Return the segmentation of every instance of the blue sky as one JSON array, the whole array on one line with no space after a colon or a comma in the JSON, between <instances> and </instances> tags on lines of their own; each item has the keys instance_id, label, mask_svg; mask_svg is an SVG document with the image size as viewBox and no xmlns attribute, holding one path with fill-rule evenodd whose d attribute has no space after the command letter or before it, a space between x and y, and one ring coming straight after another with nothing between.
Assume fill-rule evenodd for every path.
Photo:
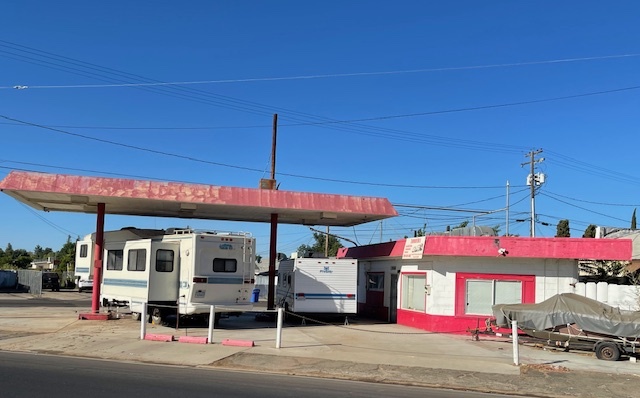
<instances>
[{"instance_id":1,"label":"blue sky","mask_svg":"<svg viewBox=\"0 0 640 398\"><path fill-rule=\"evenodd\" d=\"M538 190L536 236L554 236L558 219L569 218L573 236L581 236L588 224L628 226L640 192L637 160L640 90L640 4L631 0L604 4L598 1L450 1L339 1L317 2L281 1L209 2L140 1L136 2L24 1L0 4L3 22L0 28L0 128L3 145L0 157L0 179L14 169L85 175L96 175L252 187L269 174L272 114L279 114L276 177L281 189L385 197L398 207L401 217L353 228L337 228L332 231L363 244L402 238L420 227L436 233L465 220L506 229L505 212L479 215L506 207L506 181L510 181L510 233L529 236L529 223L515 220L530 217L525 153L542 148L536 171L546 173L546 183ZM31 250L38 244L58 249L67 239L91 233L96 226L93 215L35 212L4 194L0 196L0 245ZM188 225L197 228L250 231L257 237L259 253L268 254L268 225L155 218L107 216L106 229L134 226L156 228ZM277 250L287 253L312 240L308 227L280 226ZM107 141L206 161L199 162L111 144ZM209 82L168 86L117 86L153 82ZM442 211L433 207L466 209L470 212ZM58 131L26 124L55 127Z\"/></svg>"}]
</instances>

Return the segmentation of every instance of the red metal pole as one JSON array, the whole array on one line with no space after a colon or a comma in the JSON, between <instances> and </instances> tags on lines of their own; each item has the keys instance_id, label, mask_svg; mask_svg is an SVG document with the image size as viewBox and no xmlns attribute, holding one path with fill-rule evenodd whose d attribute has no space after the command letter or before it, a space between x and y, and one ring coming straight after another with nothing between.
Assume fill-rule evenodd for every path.
<instances>
[{"instance_id":1,"label":"red metal pole","mask_svg":"<svg viewBox=\"0 0 640 398\"><path fill-rule=\"evenodd\" d=\"M97 210L97 217L94 254L94 270L92 296L92 313L98 313L99 311L100 288L102 279L101 274L103 263L103 251L104 231L105 203L98 203Z\"/></svg>"},{"instance_id":2,"label":"red metal pole","mask_svg":"<svg viewBox=\"0 0 640 398\"><path fill-rule=\"evenodd\" d=\"M272 310L275 309L274 302L275 304L275 276L276 268L275 268L277 256L277 234L278 218L278 214L271 214L270 237L269 273L268 298L268 309Z\"/></svg>"}]
</instances>

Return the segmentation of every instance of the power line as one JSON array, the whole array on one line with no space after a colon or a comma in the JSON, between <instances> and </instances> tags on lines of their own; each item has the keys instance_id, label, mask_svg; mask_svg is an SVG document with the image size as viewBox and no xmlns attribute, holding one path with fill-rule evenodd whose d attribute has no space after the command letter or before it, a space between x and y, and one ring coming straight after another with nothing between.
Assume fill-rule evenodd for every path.
<instances>
[{"instance_id":1,"label":"power line","mask_svg":"<svg viewBox=\"0 0 640 398\"><path fill-rule=\"evenodd\" d=\"M280 77L246 78L209 80L139 83L67 85L26 85L0 86L0 89L47 89L80 88L103 88L126 87L159 86L190 85L255 82L274 81L299 80L324 79L329 78L352 77L409 74L487 69L498 68L564 63L599 60L638 57L640 53L573 58L510 63L454 67L430 68L388 71L323 74ZM9 42L0 40L0 42L15 44Z\"/></svg>"},{"instance_id":2,"label":"power line","mask_svg":"<svg viewBox=\"0 0 640 398\"><path fill-rule=\"evenodd\" d=\"M598 202L585 200L574 198L559 194L550 192L549 191L545 191L548 195L560 197L571 200L584 203L600 205L608 206L623 207L640 207L640 204L624 204L614 203Z\"/></svg>"},{"instance_id":3,"label":"power line","mask_svg":"<svg viewBox=\"0 0 640 398\"><path fill-rule=\"evenodd\" d=\"M503 188L499 186L470 187L460 186L425 186L413 185L393 184L375 183L334 179L298 175L278 172L278 174L291 177L302 178L332 182L360 185L367 185L384 187L399 188L432 189L486 189ZM166 181L166 179L161 179L154 177L116 173L86 169L65 167L37 163L23 162L4 159L5 162L65 170L88 172L97 174L112 175ZM218 166L223 166L241 168L241 166L236 166L196 159L195 161L206 163ZM0 166L0 169L5 169L32 172L38 172L37 170ZM175 182L202 184L202 182L195 182L179 180L169 180ZM249 171L264 173L263 170L247 168L242 168ZM177 157L183 157L180 155L171 155ZM191 160L188 156L183 158Z\"/></svg>"},{"instance_id":4,"label":"power line","mask_svg":"<svg viewBox=\"0 0 640 398\"><path fill-rule=\"evenodd\" d=\"M626 220L612 216L592 210L579 206L570 203L548 195L544 193L542 193L538 194L547 197L551 199L568 205L579 209L587 211L591 213L599 215L620 221L627 222L627 220Z\"/></svg>"},{"instance_id":5,"label":"power line","mask_svg":"<svg viewBox=\"0 0 640 398\"><path fill-rule=\"evenodd\" d=\"M185 88L177 86L167 86L166 88L142 87L134 87L142 90L205 104L224 107L231 109L262 115L271 114L276 110L290 120L299 121L298 125L304 125L315 126L370 136L374 136L411 142L419 142L465 149L481 149L492 152L503 152L514 151L516 147L510 147L491 143L438 137L404 131L358 124L354 121L345 122L282 108L274 107L190 88ZM150 82L159 82L141 76L55 54L5 41L0 42L9 43L12 47L0 44L11 49L44 58L45 60L37 59L19 54L9 53L18 56L18 60L75 74L79 74L100 80L117 81L124 79ZM118 76L114 78L110 76L105 77L103 73ZM62 65L58 62L68 63L74 66ZM0 54L8 52L0 50ZM309 123L309 119L316 120Z\"/></svg>"},{"instance_id":6,"label":"power line","mask_svg":"<svg viewBox=\"0 0 640 398\"><path fill-rule=\"evenodd\" d=\"M422 142L465 149L482 149L489 152L512 152L524 148L512 146L467 140L451 139L408 132L404 131L356 124L356 122L380 120L405 117L410 117L512 106L574 98L583 96L596 95L639 88L640 86L545 99L492 105L399 115L384 116L346 121L340 121L281 108L271 107L258 103L241 100L204 91L174 86L166 86L174 91L157 90L153 92L212 105L221 106L237 110L264 115L267 110L271 114L276 109L296 116L284 116L289 119L295 120L299 117L321 119L320 122L303 122L296 125L315 125L328 128L371 136L390 138L412 142ZM106 77L111 80L132 79L149 83L166 83L137 75L55 54L10 42L0 40L0 46L44 58L44 60L13 53L8 53L22 58L21 61L32 63L47 67L63 67L63 71L75 74L89 73L91 78L103 80L106 72L119 78ZM632 56L636 54L623 54L610 56L579 58L545 61L536 61L545 63L552 62L573 62L579 60L600 59ZM75 66L71 67L50 61L67 63ZM98 71L101 75L93 71Z\"/></svg>"}]
</instances>

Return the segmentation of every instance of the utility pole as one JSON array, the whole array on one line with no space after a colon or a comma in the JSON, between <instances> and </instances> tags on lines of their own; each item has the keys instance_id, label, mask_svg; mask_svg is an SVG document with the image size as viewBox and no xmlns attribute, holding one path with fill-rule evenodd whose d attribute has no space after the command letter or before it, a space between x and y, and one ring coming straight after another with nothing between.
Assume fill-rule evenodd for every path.
<instances>
[{"instance_id":1,"label":"utility pole","mask_svg":"<svg viewBox=\"0 0 640 398\"><path fill-rule=\"evenodd\" d=\"M275 308L275 282L277 251L277 237L278 215L277 213L272 213L270 219L270 239L269 262L268 287L267 308L271 310ZM261 188L266 189L274 190L277 188L275 179L276 161L277 124L277 114L273 114L272 140L271 157L271 169L270 180L265 181L261 181Z\"/></svg>"},{"instance_id":2,"label":"utility pole","mask_svg":"<svg viewBox=\"0 0 640 398\"><path fill-rule=\"evenodd\" d=\"M328 254L329 236L329 226L326 226L325 243L325 249L324 254L325 258L328 258Z\"/></svg>"},{"instance_id":3,"label":"utility pole","mask_svg":"<svg viewBox=\"0 0 640 398\"><path fill-rule=\"evenodd\" d=\"M509 195L510 195L509 191L510 185L508 180L507 179L506 186L506 229L505 236L509 237L509 212L510 200Z\"/></svg>"},{"instance_id":4,"label":"utility pole","mask_svg":"<svg viewBox=\"0 0 640 398\"><path fill-rule=\"evenodd\" d=\"M535 222L536 218L535 211L535 186L544 183L544 174L540 174L539 176L535 174L535 164L544 161L544 158L535 159L535 156L543 152L541 148L537 150L533 150L525 155L525 157L529 157L531 161L520 164L522 167L526 165L530 165L530 173L527 179L527 182L530 186L531 208L530 236L535 238Z\"/></svg>"}]
</instances>

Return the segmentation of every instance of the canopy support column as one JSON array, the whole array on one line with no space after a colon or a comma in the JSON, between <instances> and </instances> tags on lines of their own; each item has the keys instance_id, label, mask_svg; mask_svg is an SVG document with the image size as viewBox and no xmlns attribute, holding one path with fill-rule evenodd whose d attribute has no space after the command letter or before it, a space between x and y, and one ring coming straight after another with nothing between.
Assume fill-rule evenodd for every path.
<instances>
[{"instance_id":1,"label":"canopy support column","mask_svg":"<svg viewBox=\"0 0 640 398\"><path fill-rule=\"evenodd\" d=\"M271 214L270 229L270 242L269 265L269 274L268 297L268 309L271 310L275 309L274 302L275 304L275 275L276 271L277 249L277 236L278 218L278 214Z\"/></svg>"},{"instance_id":2,"label":"canopy support column","mask_svg":"<svg viewBox=\"0 0 640 398\"><path fill-rule=\"evenodd\" d=\"M97 208L96 235L94 253L94 269L93 278L92 301L92 313L99 313L99 305L101 281L102 277L103 257L104 229L105 207L105 203L98 203Z\"/></svg>"}]
</instances>

